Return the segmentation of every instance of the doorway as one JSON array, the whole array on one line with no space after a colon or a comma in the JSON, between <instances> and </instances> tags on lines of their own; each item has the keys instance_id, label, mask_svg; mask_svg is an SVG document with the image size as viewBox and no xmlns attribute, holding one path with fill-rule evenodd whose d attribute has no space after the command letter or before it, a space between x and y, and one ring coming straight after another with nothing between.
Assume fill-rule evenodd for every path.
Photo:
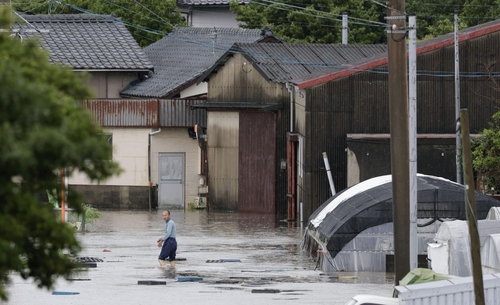
<instances>
[{"instance_id":1,"label":"doorway","mask_svg":"<svg viewBox=\"0 0 500 305\"><path fill-rule=\"evenodd\" d=\"M158 202L159 206L180 207L184 208L184 200L185 194L184 180L185 158L184 153L159 153L159 171Z\"/></svg>"}]
</instances>

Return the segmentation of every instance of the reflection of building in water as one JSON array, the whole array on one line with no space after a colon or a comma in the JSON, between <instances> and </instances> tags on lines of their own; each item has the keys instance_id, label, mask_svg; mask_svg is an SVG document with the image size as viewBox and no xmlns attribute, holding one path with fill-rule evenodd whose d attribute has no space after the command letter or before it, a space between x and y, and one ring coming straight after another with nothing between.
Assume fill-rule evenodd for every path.
<instances>
[{"instance_id":1,"label":"reflection of building in water","mask_svg":"<svg viewBox=\"0 0 500 305\"><path fill-rule=\"evenodd\" d=\"M165 156L161 156L160 161L161 180L177 180L182 179L182 158L180 157Z\"/></svg>"}]
</instances>

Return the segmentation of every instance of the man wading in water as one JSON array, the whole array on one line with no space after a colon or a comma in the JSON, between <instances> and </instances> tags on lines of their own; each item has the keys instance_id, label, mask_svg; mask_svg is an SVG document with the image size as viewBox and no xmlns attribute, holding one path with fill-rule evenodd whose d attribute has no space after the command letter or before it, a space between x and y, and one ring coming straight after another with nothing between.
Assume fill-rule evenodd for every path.
<instances>
[{"instance_id":1,"label":"man wading in water","mask_svg":"<svg viewBox=\"0 0 500 305\"><path fill-rule=\"evenodd\" d=\"M176 236L176 226L174 222L170 217L170 212L166 209L162 214L163 218L166 222L165 231L165 235L157 240L158 247L162 247L159 257L158 256L160 266L165 266L166 264L165 260L168 258L171 267L175 267L175 260L177 247Z\"/></svg>"}]
</instances>

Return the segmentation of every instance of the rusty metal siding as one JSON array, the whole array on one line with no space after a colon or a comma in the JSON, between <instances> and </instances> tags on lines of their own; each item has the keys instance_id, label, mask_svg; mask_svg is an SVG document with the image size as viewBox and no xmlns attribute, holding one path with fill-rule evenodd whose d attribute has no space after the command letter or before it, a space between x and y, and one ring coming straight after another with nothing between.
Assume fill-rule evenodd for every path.
<instances>
[{"instance_id":1,"label":"rusty metal siding","mask_svg":"<svg viewBox=\"0 0 500 305\"><path fill-rule=\"evenodd\" d=\"M131 99L98 99L96 100L90 100L82 101L80 105L89 109L96 121L103 127L158 127L159 123L158 104L158 100L154 99L144 99L139 100Z\"/></svg>"},{"instance_id":2,"label":"rusty metal siding","mask_svg":"<svg viewBox=\"0 0 500 305\"><path fill-rule=\"evenodd\" d=\"M309 215L325 201L329 198L329 187L321 155L323 151L327 152L329 159L336 190L341 191L347 187L346 133L390 133L389 116L389 99L387 66L371 71L359 72L348 77L306 89L306 140L304 174L304 192L305 214ZM417 69L419 73L417 81L417 130L419 134L424 133L435 134L455 134L454 52L453 45L438 50L418 55ZM488 126L492 116L498 109L500 98L500 86L495 86L487 77L479 75L484 71L484 67L491 67L497 74L500 70L500 65L494 63L500 62L500 34L496 33L471 40L460 44L460 67L462 76L460 81L461 107L469 109L470 127L471 133L478 133Z\"/></svg>"},{"instance_id":3,"label":"rusty metal siding","mask_svg":"<svg viewBox=\"0 0 500 305\"><path fill-rule=\"evenodd\" d=\"M209 111L207 115L207 123L208 139L207 152L209 171L208 175L209 197L209 206L211 211L237 211L238 197L238 160L239 138L239 112L231 112Z\"/></svg>"},{"instance_id":4,"label":"rusty metal siding","mask_svg":"<svg viewBox=\"0 0 500 305\"><path fill-rule=\"evenodd\" d=\"M276 210L276 173L274 170L276 167L276 114L271 112L241 112L239 118L240 118L239 139L239 165L238 169L239 175L238 211L269 214L275 214Z\"/></svg>"},{"instance_id":5,"label":"rusty metal siding","mask_svg":"<svg viewBox=\"0 0 500 305\"><path fill-rule=\"evenodd\" d=\"M195 105L199 105L205 102L206 100L175 99L174 99L160 99L160 127L192 127L197 124L201 126L206 127L207 122L206 117L206 109L191 109L191 106Z\"/></svg>"}]
</instances>

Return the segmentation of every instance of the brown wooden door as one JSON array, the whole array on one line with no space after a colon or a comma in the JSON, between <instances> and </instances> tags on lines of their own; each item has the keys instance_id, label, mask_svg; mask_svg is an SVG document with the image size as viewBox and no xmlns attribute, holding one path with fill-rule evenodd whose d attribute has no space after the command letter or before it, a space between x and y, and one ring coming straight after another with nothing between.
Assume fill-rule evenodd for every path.
<instances>
[{"instance_id":1,"label":"brown wooden door","mask_svg":"<svg viewBox=\"0 0 500 305\"><path fill-rule=\"evenodd\" d=\"M239 161L238 165L239 169L238 176L238 212L266 213L275 214L276 208L276 174L277 170L276 161L276 114L272 112L241 112L239 126Z\"/></svg>"}]
</instances>

